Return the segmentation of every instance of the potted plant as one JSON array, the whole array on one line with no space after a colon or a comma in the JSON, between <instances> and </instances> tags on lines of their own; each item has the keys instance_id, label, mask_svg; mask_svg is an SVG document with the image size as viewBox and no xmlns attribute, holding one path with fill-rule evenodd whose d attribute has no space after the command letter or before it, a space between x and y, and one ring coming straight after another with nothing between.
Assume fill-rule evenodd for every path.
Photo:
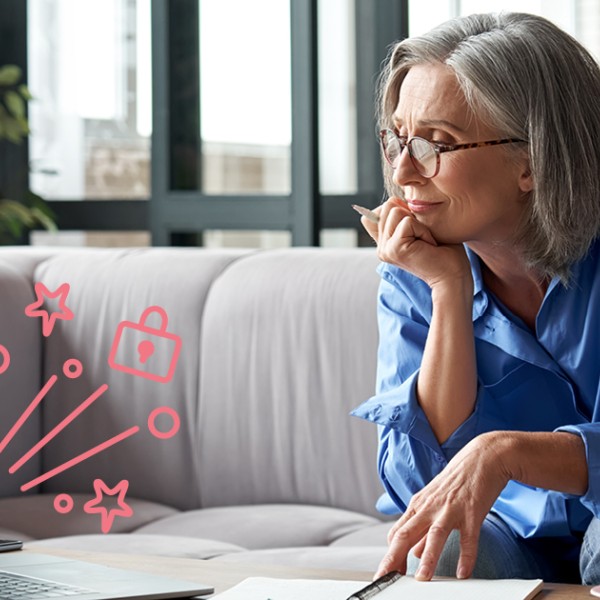
<instances>
[{"instance_id":1,"label":"potted plant","mask_svg":"<svg viewBox=\"0 0 600 600\"><path fill-rule=\"evenodd\" d=\"M0 244L16 243L20 242L27 231L40 226L50 230L56 230L54 215L44 200L27 187L26 191L18 197L8 198L4 190L0 189ZM20 67L13 65L6 65L0 68L0 144L22 144L27 138L30 133L26 110L26 104L32 97L26 85L21 83L22 73Z\"/></svg>"}]
</instances>

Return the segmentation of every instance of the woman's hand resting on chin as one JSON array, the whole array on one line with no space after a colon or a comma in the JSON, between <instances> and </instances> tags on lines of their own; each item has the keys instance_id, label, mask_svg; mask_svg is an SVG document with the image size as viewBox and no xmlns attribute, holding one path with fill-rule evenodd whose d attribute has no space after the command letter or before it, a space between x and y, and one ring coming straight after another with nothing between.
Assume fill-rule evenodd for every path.
<instances>
[{"instance_id":1,"label":"woman's hand resting on chin","mask_svg":"<svg viewBox=\"0 0 600 600\"><path fill-rule=\"evenodd\" d=\"M462 244L438 244L430 230L415 217L402 200L392 197L373 211L380 216L379 223L374 223L363 217L360 222L377 244L379 260L393 264L409 272L423 280L432 288L436 287L439 283L449 281L472 282L470 267L466 253Z\"/></svg>"}]
</instances>

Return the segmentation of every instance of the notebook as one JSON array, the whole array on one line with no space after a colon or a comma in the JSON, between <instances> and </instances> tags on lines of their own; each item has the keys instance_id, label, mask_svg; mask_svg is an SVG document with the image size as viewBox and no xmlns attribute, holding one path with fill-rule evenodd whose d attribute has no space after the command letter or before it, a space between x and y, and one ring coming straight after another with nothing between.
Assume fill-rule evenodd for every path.
<instances>
[{"instance_id":1,"label":"notebook","mask_svg":"<svg viewBox=\"0 0 600 600\"><path fill-rule=\"evenodd\" d=\"M87 562L31 552L8 552L0 554L0 598L6 597L33 600L44 598L67 598L71 600L97 600L126 599L147 600L180 599L213 593L214 589L206 585L133 571L102 566Z\"/></svg>"},{"instance_id":2,"label":"notebook","mask_svg":"<svg viewBox=\"0 0 600 600\"><path fill-rule=\"evenodd\" d=\"M427 582L418 581L411 577L401 577L398 581L380 592L366 596L372 600L428 600L453 599L468 600L530 600L541 591L543 584L541 579L530 580L508 579L501 580L453 579L437 579ZM236 586L214 597L214 600L263 600L267 599L286 600L346 600L366 585L366 581L328 580L290 580L270 578L253 577L245 580Z\"/></svg>"}]
</instances>

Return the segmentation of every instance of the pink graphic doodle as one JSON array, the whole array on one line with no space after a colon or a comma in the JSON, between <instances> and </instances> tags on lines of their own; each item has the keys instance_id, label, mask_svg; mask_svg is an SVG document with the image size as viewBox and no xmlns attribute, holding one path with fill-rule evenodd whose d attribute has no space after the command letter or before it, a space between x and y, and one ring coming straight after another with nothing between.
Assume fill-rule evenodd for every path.
<instances>
[{"instance_id":1,"label":"pink graphic doodle","mask_svg":"<svg viewBox=\"0 0 600 600\"><path fill-rule=\"evenodd\" d=\"M6 447L27 420L55 383L57 380L57 375L52 375L36 396L4 437L0 443L0 453L2 453Z\"/></svg>"},{"instance_id":2,"label":"pink graphic doodle","mask_svg":"<svg viewBox=\"0 0 600 600\"><path fill-rule=\"evenodd\" d=\"M138 426L134 426L86 451L30 481L20 487L21 491L24 492L71 468L76 465L99 453L133 435L139 432L140 428Z\"/></svg>"},{"instance_id":3,"label":"pink graphic doodle","mask_svg":"<svg viewBox=\"0 0 600 600\"><path fill-rule=\"evenodd\" d=\"M164 308L157 306L150 306L144 310L139 322L123 321L118 325L108 361L111 368L158 382L165 383L171 380L174 374L181 347L181 337L167 331L168 318ZM153 313L159 314L160 322L160 328L149 327L146 323L148 317ZM135 347L137 352L130 351Z\"/></svg>"},{"instance_id":4,"label":"pink graphic doodle","mask_svg":"<svg viewBox=\"0 0 600 600\"><path fill-rule=\"evenodd\" d=\"M125 480L120 481L115 487L109 488L101 478L94 481L95 498L85 503L84 510L87 514L101 513L101 529L104 534L110 532L115 516L130 517L133 515L133 510L125 501L125 496L128 489L129 481ZM119 508L108 508L102 505L105 496L117 496L117 503Z\"/></svg>"},{"instance_id":5,"label":"pink graphic doodle","mask_svg":"<svg viewBox=\"0 0 600 600\"><path fill-rule=\"evenodd\" d=\"M169 407L158 407L151 412L148 419L148 427L150 432L158 439L167 439L173 437L178 431L180 427L180 419L178 413L173 409ZM157 417L164 413L168 414L171 418L173 422L171 428L168 430L163 432L157 429L155 422Z\"/></svg>"},{"instance_id":6,"label":"pink graphic doodle","mask_svg":"<svg viewBox=\"0 0 600 600\"><path fill-rule=\"evenodd\" d=\"M54 507L57 512L61 514L66 514L70 512L73 508L74 504L73 498L68 494L64 493L56 496L54 502Z\"/></svg>"},{"instance_id":7,"label":"pink graphic doodle","mask_svg":"<svg viewBox=\"0 0 600 600\"><path fill-rule=\"evenodd\" d=\"M37 300L25 308L25 314L30 317L42 317L42 332L45 337L49 337L51 334L57 319L66 320L70 320L74 317L73 313L66 305L66 301L70 288L69 283L64 283L57 288L54 292L49 291L43 283L39 282L35 284L35 289ZM59 298L59 311L50 311L43 308L45 298L51 300Z\"/></svg>"},{"instance_id":8,"label":"pink graphic doodle","mask_svg":"<svg viewBox=\"0 0 600 600\"><path fill-rule=\"evenodd\" d=\"M2 362L0 365L0 375L4 373L8 368L10 364L10 355L6 347L0 344L0 355Z\"/></svg>"},{"instance_id":9,"label":"pink graphic doodle","mask_svg":"<svg viewBox=\"0 0 600 600\"><path fill-rule=\"evenodd\" d=\"M9 473L13 474L15 472L36 454L84 411L102 395L108 388L108 384L103 384L47 434L41 439L27 452L16 462L9 468Z\"/></svg>"}]
</instances>

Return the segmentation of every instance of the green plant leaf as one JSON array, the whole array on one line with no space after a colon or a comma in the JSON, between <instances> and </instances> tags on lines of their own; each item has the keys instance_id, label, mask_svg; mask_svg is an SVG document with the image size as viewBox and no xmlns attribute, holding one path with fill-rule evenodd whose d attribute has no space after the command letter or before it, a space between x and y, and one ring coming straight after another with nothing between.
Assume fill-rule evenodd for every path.
<instances>
[{"instance_id":1,"label":"green plant leaf","mask_svg":"<svg viewBox=\"0 0 600 600\"><path fill-rule=\"evenodd\" d=\"M17 87L19 93L24 100L27 101L34 99L28 88L25 84L22 84Z\"/></svg>"},{"instance_id":2,"label":"green plant leaf","mask_svg":"<svg viewBox=\"0 0 600 600\"><path fill-rule=\"evenodd\" d=\"M0 68L0 85L7 86L16 85L21 78L22 74L20 67L13 65L6 65Z\"/></svg>"},{"instance_id":3,"label":"green plant leaf","mask_svg":"<svg viewBox=\"0 0 600 600\"><path fill-rule=\"evenodd\" d=\"M19 202L9 199L2 199L0 202L0 218L4 218L7 220L17 220L24 224L29 225L33 224L33 220L31 214L31 210Z\"/></svg>"},{"instance_id":4,"label":"green plant leaf","mask_svg":"<svg viewBox=\"0 0 600 600\"><path fill-rule=\"evenodd\" d=\"M17 119L7 112L1 104L0 106L0 139L6 139L17 144L21 142L22 138L27 136L28 127L26 119ZM25 121L24 126L23 121Z\"/></svg>"},{"instance_id":5,"label":"green plant leaf","mask_svg":"<svg viewBox=\"0 0 600 600\"><path fill-rule=\"evenodd\" d=\"M18 119L21 118L25 118L26 112L26 108L25 103L21 96L17 92L10 90L5 93L4 99L7 107L14 117Z\"/></svg>"},{"instance_id":6,"label":"green plant leaf","mask_svg":"<svg viewBox=\"0 0 600 600\"><path fill-rule=\"evenodd\" d=\"M33 207L31 210L31 214L38 224L42 225L45 229L51 232L55 232L58 230L56 224L53 219L42 210L38 207Z\"/></svg>"}]
</instances>

